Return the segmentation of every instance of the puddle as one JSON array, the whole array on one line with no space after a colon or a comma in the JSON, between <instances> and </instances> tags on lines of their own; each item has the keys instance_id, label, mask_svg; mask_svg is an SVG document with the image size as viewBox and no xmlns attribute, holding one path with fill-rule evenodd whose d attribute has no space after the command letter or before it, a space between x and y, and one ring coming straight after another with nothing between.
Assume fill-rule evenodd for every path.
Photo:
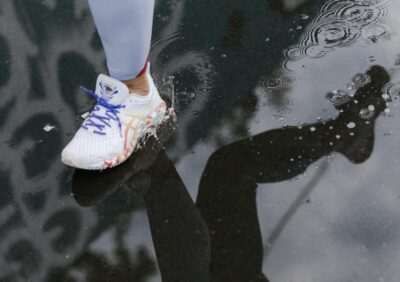
<instances>
[{"instance_id":1,"label":"puddle","mask_svg":"<svg viewBox=\"0 0 400 282\"><path fill-rule=\"evenodd\" d=\"M156 85L171 110L164 126L158 130L157 136L149 136L132 158L120 166L108 171L94 172L74 170L61 164L59 154L81 121L79 114L87 111L92 104L79 90L79 85L94 85L97 73L106 72L104 59L86 2L71 4L3 0L0 4L0 231L0 281L142 281L333 281L397 281L400 243L400 192L398 188L400 88L399 18L400 4L390 0L264 1L251 3L236 1L158 1L155 10L153 39L150 59Z\"/></svg>"}]
</instances>

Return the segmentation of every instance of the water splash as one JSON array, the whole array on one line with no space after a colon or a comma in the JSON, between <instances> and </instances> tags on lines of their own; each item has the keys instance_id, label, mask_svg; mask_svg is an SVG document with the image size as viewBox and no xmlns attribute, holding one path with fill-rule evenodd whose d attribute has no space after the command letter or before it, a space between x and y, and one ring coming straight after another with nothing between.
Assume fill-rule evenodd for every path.
<instances>
[{"instance_id":1,"label":"water splash","mask_svg":"<svg viewBox=\"0 0 400 282\"><path fill-rule=\"evenodd\" d=\"M169 76L168 79L164 79L162 80L162 84L159 88L159 91L160 95L164 100L167 104L169 109L174 109L175 105L175 89L173 81L174 81L175 77L173 76Z\"/></svg>"},{"instance_id":2,"label":"water splash","mask_svg":"<svg viewBox=\"0 0 400 282\"><path fill-rule=\"evenodd\" d=\"M175 112L175 91L174 82L175 76L169 76L167 80L163 79L163 83L158 89L161 96L166 103L167 109L163 119L160 124L157 128L150 132L143 138L140 141L137 145L137 149L141 148L148 142L151 137L153 137L162 144L166 142L166 141L172 134L175 130L175 127L177 120Z\"/></svg>"}]
</instances>

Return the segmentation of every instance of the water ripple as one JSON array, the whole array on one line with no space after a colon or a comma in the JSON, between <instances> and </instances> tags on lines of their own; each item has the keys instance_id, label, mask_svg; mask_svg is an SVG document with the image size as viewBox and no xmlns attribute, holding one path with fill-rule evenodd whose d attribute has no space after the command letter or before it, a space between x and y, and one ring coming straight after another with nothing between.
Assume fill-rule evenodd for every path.
<instances>
[{"instance_id":1,"label":"water ripple","mask_svg":"<svg viewBox=\"0 0 400 282\"><path fill-rule=\"evenodd\" d=\"M304 57L313 58L320 58L327 55L337 48L351 45L360 38L371 43L390 39L392 35L392 28L383 21L388 13L388 6L391 0L330 0L321 7L319 15L306 27L304 32L301 36L297 45L289 47L283 52L284 58L281 64L281 75L291 77L292 81L295 77L295 73L291 66L291 62L298 60ZM263 84L265 92L270 93L277 89L284 88L286 83L282 77L276 76L266 80ZM352 84L357 88L361 87L369 82L369 78L364 75L358 74L353 80ZM330 93L327 98L334 103L339 103L347 98L339 89L337 93Z\"/></svg>"},{"instance_id":2,"label":"water ripple","mask_svg":"<svg viewBox=\"0 0 400 282\"><path fill-rule=\"evenodd\" d=\"M349 94L346 91L342 90L335 90L331 92L330 92L326 95L326 99L327 99L334 104L334 105L339 106L348 102L351 98Z\"/></svg>"},{"instance_id":3,"label":"water ripple","mask_svg":"<svg viewBox=\"0 0 400 282\"><path fill-rule=\"evenodd\" d=\"M346 90L338 89L340 90L335 90L330 92L326 95L326 99L330 101L333 105L338 106L342 105L350 101L354 96L358 89L362 88L371 82L371 77L366 73L359 73L355 75L351 78L351 83L347 85ZM368 112L368 110L373 112L373 109L363 109L360 113L360 117L367 119L370 117Z\"/></svg>"},{"instance_id":4,"label":"water ripple","mask_svg":"<svg viewBox=\"0 0 400 282\"><path fill-rule=\"evenodd\" d=\"M362 34L364 38L375 43L376 42L380 40L387 40L391 38L392 34L392 32L391 27L382 23L378 23L367 27L362 30Z\"/></svg>"},{"instance_id":5,"label":"water ripple","mask_svg":"<svg viewBox=\"0 0 400 282\"><path fill-rule=\"evenodd\" d=\"M352 79L352 81L356 86L357 87L362 87L366 85L371 82L371 79L369 75L365 73L358 73L360 74L356 74Z\"/></svg>"},{"instance_id":6,"label":"water ripple","mask_svg":"<svg viewBox=\"0 0 400 282\"><path fill-rule=\"evenodd\" d=\"M263 84L265 91L269 93L273 92L274 90L282 88L283 84L283 79L279 77L273 77L269 79L264 81Z\"/></svg>"},{"instance_id":7,"label":"water ripple","mask_svg":"<svg viewBox=\"0 0 400 282\"><path fill-rule=\"evenodd\" d=\"M322 7L320 16L317 19L317 21L323 18L333 18L342 19L347 21L351 24L356 27L362 27L370 25L376 23L386 16L388 11L387 8L388 1L331 1Z\"/></svg>"},{"instance_id":8,"label":"water ripple","mask_svg":"<svg viewBox=\"0 0 400 282\"><path fill-rule=\"evenodd\" d=\"M310 24L307 28L305 32L300 40L300 44L304 46L308 46L315 45L319 46L321 50L325 48L341 47L346 46L354 42L360 35L359 30L351 25L348 21L340 19L333 19L327 18L322 21L314 22Z\"/></svg>"},{"instance_id":9,"label":"water ripple","mask_svg":"<svg viewBox=\"0 0 400 282\"><path fill-rule=\"evenodd\" d=\"M330 52L330 50L321 45L310 45L305 48L305 55L311 58L319 58L324 56Z\"/></svg>"},{"instance_id":10,"label":"water ripple","mask_svg":"<svg viewBox=\"0 0 400 282\"><path fill-rule=\"evenodd\" d=\"M393 100L397 100L400 96L400 81L395 81L397 82L390 82L384 87L383 91L383 95L384 95L390 99Z\"/></svg>"},{"instance_id":11,"label":"water ripple","mask_svg":"<svg viewBox=\"0 0 400 282\"><path fill-rule=\"evenodd\" d=\"M301 58L304 57L304 52L302 47L300 46L292 46L285 50L284 51L284 56L289 59L292 60L296 60Z\"/></svg>"}]
</instances>

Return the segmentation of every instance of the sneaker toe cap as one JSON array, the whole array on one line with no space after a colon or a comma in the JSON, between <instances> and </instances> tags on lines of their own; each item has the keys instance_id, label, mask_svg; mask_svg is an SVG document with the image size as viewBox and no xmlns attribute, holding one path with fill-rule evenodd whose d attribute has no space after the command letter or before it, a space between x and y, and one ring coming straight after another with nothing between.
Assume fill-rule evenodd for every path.
<instances>
[{"instance_id":1,"label":"sneaker toe cap","mask_svg":"<svg viewBox=\"0 0 400 282\"><path fill-rule=\"evenodd\" d=\"M101 169L105 168L104 162L113 158L118 150L117 145L111 146L103 146L98 142L83 142L80 138L76 136L64 149L62 152L61 157L62 162L70 166L81 169Z\"/></svg>"}]
</instances>

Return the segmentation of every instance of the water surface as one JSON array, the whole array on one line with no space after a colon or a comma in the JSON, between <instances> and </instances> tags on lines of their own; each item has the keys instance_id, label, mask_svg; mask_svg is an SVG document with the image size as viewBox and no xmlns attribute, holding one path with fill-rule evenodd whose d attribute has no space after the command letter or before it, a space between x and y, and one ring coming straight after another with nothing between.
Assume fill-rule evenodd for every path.
<instances>
[{"instance_id":1,"label":"water surface","mask_svg":"<svg viewBox=\"0 0 400 282\"><path fill-rule=\"evenodd\" d=\"M80 122L79 114L85 112L94 102L79 91L79 85L92 86L99 72L106 72L104 55L85 1L3 0L0 6L0 281L272 281L276 282L305 281L399 281L400 244L399 137L400 54L398 48L400 41L399 2L386 0L351 0L186 1L182 0L160 1L156 5L153 40L150 58L155 79L161 93L174 104L178 122L166 124L160 141L151 138L136 155L122 166L107 172L93 173L67 168L60 161L60 152L73 135Z\"/></svg>"}]
</instances>

